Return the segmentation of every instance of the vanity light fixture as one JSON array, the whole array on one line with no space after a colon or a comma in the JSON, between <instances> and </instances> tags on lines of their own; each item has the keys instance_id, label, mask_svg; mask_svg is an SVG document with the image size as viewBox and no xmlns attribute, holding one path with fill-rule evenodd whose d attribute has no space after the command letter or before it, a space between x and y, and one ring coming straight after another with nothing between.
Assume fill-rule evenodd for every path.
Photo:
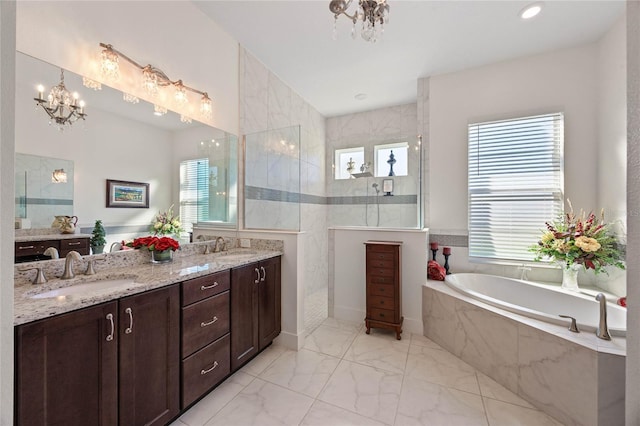
<instances>
[{"instance_id":1,"label":"vanity light fixture","mask_svg":"<svg viewBox=\"0 0 640 426\"><path fill-rule=\"evenodd\" d=\"M366 41L376 43L384 32L384 24L389 22L389 5L387 0L358 0L358 7L350 14L346 11L354 0L331 0L329 7L330 11L334 14L333 39L337 40L337 21L339 15L344 15L352 21L351 38L356 39L356 25L358 21L362 21L362 27L360 33L361 37Z\"/></svg>"},{"instance_id":2,"label":"vanity light fixture","mask_svg":"<svg viewBox=\"0 0 640 426\"><path fill-rule=\"evenodd\" d=\"M125 92L123 92L123 100L130 103L135 104L139 103L139 98L135 96Z\"/></svg>"},{"instance_id":3,"label":"vanity light fixture","mask_svg":"<svg viewBox=\"0 0 640 426\"><path fill-rule=\"evenodd\" d=\"M200 95L200 112L205 119L211 119L213 110L212 102L207 93L185 85L182 80L172 80L161 70L151 65L142 66L138 63L114 48L111 44L99 43L103 50L101 54L101 68L103 75L107 78L114 80L119 77L120 58L142 71L142 86L151 96L155 96L159 93L160 89L171 86L174 88L174 98L176 103L181 106L188 103L187 91Z\"/></svg>"},{"instance_id":4,"label":"vanity light fixture","mask_svg":"<svg viewBox=\"0 0 640 426\"><path fill-rule=\"evenodd\" d=\"M49 124L56 123L60 131L64 130L65 125L70 126L79 119L84 120L87 115L84 111L85 102L80 100L77 92L72 93L67 90L64 81L64 70L61 69L60 82L52 88L46 99L44 97L44 86L40 85L37 87L38 97L34 99L37 103L47 114L51 119Z\"/></svg>"},{"instance_id":5,"label":"vanity light fixture","mask_svg":"<svg viewBox=\"0 0 640 426\"><path fill-rule=\"evenodd\" d=\"M161 106L156 104L154 104L154 115L158 116L162 116L166 114L167 112L167 108Z\"/></svg>"},{"instance_id":6,"label":"vanity light fixture","mask_svg":"<svg viewBox=\"0 0 640 426\"><path fill-rule=\"evenodd\" d=\"M542 4L540 3L534 3L527 6L523 9L521 10L519 16L520 14L521 19L526 20L531 19L538 15L541 12L542 8Z\"/></svg>"},{"instance_id":7,"label":"vanity light fixture","mask_svg":"<svg viewBox=\"0 0 640 426\"><path fill-rule=\"evenodd\" d=\"M97 91L102 89L101 83L83 76L83 85L86 87Z\"/></svg>"},{"instance_id":8,"label":"vanity light fixture","mask_svg":"<svg viewBox=\"0 0 640 426\"><path fill-rule=\"evenodd\" d=\"M67 173L63 170L65 169L55 169L52 174L52 182L55 183L67 183Z\"/></svg>"}]
</instances>

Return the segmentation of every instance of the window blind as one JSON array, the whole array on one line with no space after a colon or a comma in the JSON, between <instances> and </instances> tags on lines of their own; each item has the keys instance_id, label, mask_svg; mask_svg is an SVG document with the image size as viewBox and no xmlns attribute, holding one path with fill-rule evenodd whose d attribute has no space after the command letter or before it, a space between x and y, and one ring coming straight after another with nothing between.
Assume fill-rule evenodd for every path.
<instances>
[{"instance_id":1,"label":"window blind","mask_svg":"<svg viewBox=\"0 0 640 426\"><path fill-rule=\"evenodd\" d=\"M188 160L180 162L180 211L181 221L186 231L192 231L192 224L208 220L209 198L209 163L206 157L201 159Z\"/></svg>"},{"instance_id":2,"label":"window blind","mask_svg":"<svg viewBox=\"0 0 640 426\"><path fill-rule=\"evenodd\" d=\"M499 121L470 124L468 128L468 185L469 227L469 255L471 259L498 259L524 261L532 260L534 256L526 250L539 239L545 222L557 218L563 208L563 157L564 117L562 113L549 114Z\"/></svg>"}]
</instances>

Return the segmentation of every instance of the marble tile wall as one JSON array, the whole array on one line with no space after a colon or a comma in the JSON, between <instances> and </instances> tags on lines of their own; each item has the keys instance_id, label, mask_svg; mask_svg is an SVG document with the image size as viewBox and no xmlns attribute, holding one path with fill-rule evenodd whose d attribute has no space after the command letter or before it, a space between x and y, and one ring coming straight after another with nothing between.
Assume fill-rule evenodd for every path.
<instances>
[{"instance_id":1,"label":"marble tile wall","mask_svg":"<svg viewBox=\"0 0 640 426\"><path fill-rule=\"evenodd\" d=\"M329 198L329 226L377 226L379 217L379 226L396 227L416 227L418 223L417 216L417 205L419 186L420 149L416 150L417 144L417 105L413 103L329 118L326 120L327 130L326 172L327 178L327 194ZM394 197L380 197L381 208L378 216L374 189L370 186L375 182L381 185L383 178L366 178L342 180L333 179L334 156L336 149L364 146L366 162L373 162L374 146L381 144L405 141L409 143L409 176L394 176ZM347 199L350 205L344 205L343 199ZM411 201L402 198L410 195Z\"/></svg>"},{"instance_id":2,"label":"marble tile wall","mask_svg":"<svg viewBox=\"0 0 640 426\"><path fill-rule=\"evenodd\" d=\"M519 321L482 308L427 285L423 287L423 318L425 335L451 352L535 406L568 425L623 425L625 396L624 386L625 356L601 352Z\"/></svg>"},{"instance_id":3,"label":"marble tile wall","mask_svg":"<svg viewBox=\"0 0 640 426\"><path fill-rule=\"evenodd\" d=\"M271 176L276 169L282 171L280 180L268 186L255 184L249 186L267 188L286 192L288 197L299 196L299 201L275 200L271 197L263 198L263 192L258 196L250 196L245 201L245 223L254 228L273 229L293 229L303 231L305 236L303 240L305 256L302 260L305 273L305 292L309 294L327 287L327 214L325 180L326 159L325 150L325 118L245 49L240 50L240 126L241 134L275 134L282 129L298 128L299 134L294 153L273 155L273 164L267 164L266 170ZM250 175L263 159L248 152L245 176L250 176L252 181L267 182L267 172L255 171L266 176ZM279 149L288 148L288 144L280 145L280 138L276 138L270 146L273 154Z\"/></svg>"}]
</instances>

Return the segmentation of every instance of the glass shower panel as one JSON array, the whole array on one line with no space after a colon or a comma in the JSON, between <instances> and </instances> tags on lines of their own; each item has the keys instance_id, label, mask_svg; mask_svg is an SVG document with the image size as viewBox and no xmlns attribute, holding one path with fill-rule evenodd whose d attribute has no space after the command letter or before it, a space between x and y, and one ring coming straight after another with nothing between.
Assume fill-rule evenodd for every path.
<instances>
[{"instance_id":1,"label":"glass shower panel","mask_svg":"<svg viewBox=\"0 0 640 426\"><path fill-rule=\"evenodd\" d=\"M250 134L245 136L245 181L244 228L251 229L288 230L299 231L300 224L300 126L289 127Z\"/></svg>"}]
</instances>

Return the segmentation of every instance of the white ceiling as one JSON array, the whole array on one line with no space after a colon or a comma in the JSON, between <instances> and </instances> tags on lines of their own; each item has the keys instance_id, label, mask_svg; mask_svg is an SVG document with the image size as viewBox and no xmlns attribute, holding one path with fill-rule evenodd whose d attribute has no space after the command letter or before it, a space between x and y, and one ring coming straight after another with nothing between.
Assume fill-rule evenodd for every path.
<instances>
[{"instance_id":1,"label":"white ceiling","mask_svg":"<svg viewBox=\"0 0 640 426\"><path fill-rule=\"evenodd\" d=\"M624 0L586 1L567 1L547 0L540 15L529 21L519 19L519 11L532 1L422 1L390 0L390 22L386 27L383 41L373 44L350 38L351 22L342 15L339 19L337 42L332 39L333 16L328 7L330 0L262 1L194 1L199 8L221 26L286 83L326 117L416 101L417 78L458 71L487 64L593 42L599 39L624 13ZM368 94L367 100L359 101L353 98L358 93Z\"/></svg>"}]
</instances>

